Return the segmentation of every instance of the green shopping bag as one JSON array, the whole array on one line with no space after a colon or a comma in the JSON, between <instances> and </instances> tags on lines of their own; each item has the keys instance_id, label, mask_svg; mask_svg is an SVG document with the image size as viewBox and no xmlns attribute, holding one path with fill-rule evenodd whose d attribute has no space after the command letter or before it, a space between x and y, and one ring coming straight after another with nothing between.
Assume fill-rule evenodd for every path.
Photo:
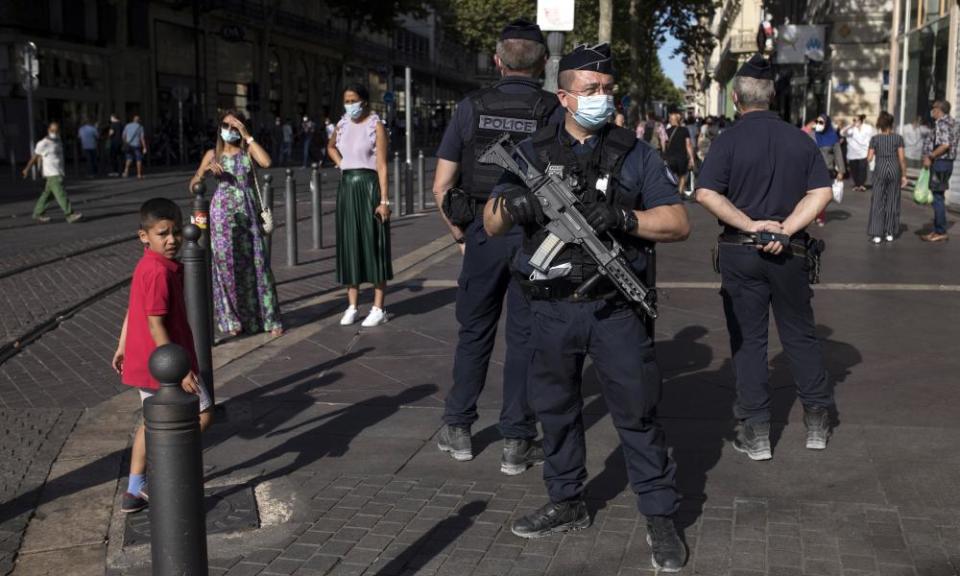
<instances>
[{"instance_id":1,"label":"green shopping bag","mask_svg":"<svg viewBox=\"0 0 960 576\"><path fill-rule=\"evenodd\" d=\"M927 205L932 204L933 196L929 186L930 176L930 172L928 168L923 168L920 173L914 188L913 198L916 203L922 205Z\"/></svg>"}]
</instances>

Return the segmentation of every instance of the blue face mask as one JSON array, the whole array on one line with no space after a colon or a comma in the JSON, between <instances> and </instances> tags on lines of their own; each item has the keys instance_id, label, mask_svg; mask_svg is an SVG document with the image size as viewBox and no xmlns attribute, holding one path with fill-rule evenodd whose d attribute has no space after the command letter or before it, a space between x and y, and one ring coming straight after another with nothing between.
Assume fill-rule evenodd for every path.
<instances>
[{"instance_id":1,"label":"blue face mask","mask_svg":"<svg viewBox=\"0 0 960 576\"><path fill-rule=\"evenodd\" d=\"M344 107L347 114L353 119L358 119L362 115L363 111L362 103L360 102L345 104Z\"/></svg>"},{"instance_id":2,"label":"blue face mask","mask_svg":"<svg viewBox=\"0 0 960 576\"><path fill-rule=\"evenodd\" d=\"M614 100L612 95L594 95L592 96L576 96L578 104L577 110L573 114L574 120L584 128L592 131L597 129L607 122L615 110Z\"/></svg>"},{"instance_id":3,"label":"blue face mask","mask_svg":"<svg viewBox=\"0 0 960 576\"><path fill-rule=\"evenodd\" d=\"M240 134L234 130L226 129L221 129L220 135L222 140L228 143L232 143L236 142L240 140Z\"/></svg>"}]
</instances>

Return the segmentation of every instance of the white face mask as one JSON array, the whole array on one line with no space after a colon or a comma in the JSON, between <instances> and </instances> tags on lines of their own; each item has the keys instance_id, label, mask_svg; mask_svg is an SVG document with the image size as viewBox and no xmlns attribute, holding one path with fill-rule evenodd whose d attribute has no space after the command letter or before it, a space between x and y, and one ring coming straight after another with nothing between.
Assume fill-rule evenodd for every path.
<instances>
[{"instance_id":1,"label":"white face mask","mask_svg":"<svg viewBox=\"0 0 960 576\"><path fill-rule=\"evenodd\" d=\"M48 138L55 140L59 138L59 137L58 133L54 132L48 132Z\"/></svg>"},{"instance_id":2,"label":"white face mask","mask_svg":"<svg viewBox=\"0 0 960 576\"><path fill-rule=\"evenodd\" d=\"M353 102L355 103L344 104L344 108L346 113L353 119L359 119L363 112L363 107L361 102Z\"/></svg>"},{"instance_id":3,"label":"white face mask","mask_svg":"<svg viewBox=\"0 0 960 576\"><path fill-rule=\"evenodd\" d=\"M823 124L816 124L814 129L815 129L816 132L823 132L825 129L825 125Z\"/></svg>"},{"instance_id":4,"label":"white face mask","mask_svg":"<svg viewBox=\"0 0 960 576\"><path fill-rule=\"evenodd\" d=\"M229 143L234 143L240 140L241 136L238 132L230 129L222 129L220 134L223 141Z\"/></svg>"},{"instance_id":5,"label":"white face mask","mask_svg":"<svg viewBox=\"0 0 960 576\"><path fill-rule=\"evenodd\" d=\"M575 96L578 104L577 111L573 113L574 120L585 129L593 131L601 127L611 117L615 110L613 96L600 94L591 96Z\"/></svg>"}]
</instances>

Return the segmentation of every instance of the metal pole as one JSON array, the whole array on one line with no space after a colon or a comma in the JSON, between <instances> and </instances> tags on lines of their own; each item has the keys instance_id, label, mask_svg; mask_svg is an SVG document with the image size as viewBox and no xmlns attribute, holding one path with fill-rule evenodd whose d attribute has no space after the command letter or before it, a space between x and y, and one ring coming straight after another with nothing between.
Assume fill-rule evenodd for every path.
<instances>
[{"instance_id":1,"label":"metal pole","mask_svg":"<svg viewBox=\"0 0 960 576\"><path fill-rule=\"evenodd\" d=\"M313 247L316 251L322 248L322 205L321 182L321 177L318 163L313 163L312 166L310 190L311 194L312 210L312 233Z\"/></svg>"},{"instance_id":2,"label":"metal pole","mask_svg":"<svg viewBox=\"0 0 960 576\"><path fill-rule=\"evenodd\" d=\"M263 175L262 197L262 201L265 208L269 208L272 212L274 203L273 200L272 175L268 173ZM265 236L265 240L267 256L269 262L272 251L272 234L270 234Z\"/></svg>"},{"instance_id":3,"label":"metal pole","mask_svg":"<svg viewBox=\"0 0 960 576\"><path fill-rule=\"evenodd\" d=\"M564 41L564 32L548 32L547 37L547 43L550 56L545 69L545 76L544 89L555 93L557 90L557 86L559 63L562 53Z\"/></svg>"},{"instance_id":4,"label":"metal pole","mask_svg":"<svg viewBox=\"0 0 960 576\"><path fill-rule=\"evenodd\" d=\"M404 163L404 194L405 212L407 215L412 214L414 210L413 167L412 163L409 160Z\"/></svg>"},{"instance_id":5,"label":"metal pole","mask_svg":"<svg viewBox=\"0 0 960 576\"><path fill-rule=\"evenodd\" d=\"M207 389L212 402L214 402L214 375L212 359L212 315L209 282L209 258L206 250L200 243L202 236L202 230L194 224L189 224L183 228L183 237L186 242L183 249L182 260L184 276L184 298L187 315L193 337L201 379Z\"/></svg>"},{"instance_id":6,"label":"metal pole","mask_svg":"<svg viewBox=\"0 0 960 576\"><path fill-rule=\"evenodd\" d=\"M209 201L205 198L206 186L203 181L199 181L193 186L192 190L194 197L190 222L200 229L201 233L200 243L204 249L209 250L210 245L209 236Z\"/></svg>"},{"instance_id":7,"label":"metal pole","mask_svg":"<svg viewBox=\"0 0 960 576\"><path fill-rule=\"evenodd\" d=\"M150 514L152 572L155 576L208 575L204 496L202 482L203 472L199 422L199 397L184 391L179 384L190 371L190 361L185 349L175 344L167 344L156 349L149 359L150 373L162 384L156 394L144 402L144 413L148 466L151 475L150 494L152 506Z\"/></svg>"},{"instance_id":8,"label":"metal pole","mask_svg":"<svg viewBox=\"0 0 960 576\"><path fill-rule=\"evenodd\" d=\"M399 151L396 150L393 161L393 204L395 208L397 216L400 216L401 206L401 195L400 191L401 181Z\"/></svg>"},{"instance_id":9,"label":"metal pole","mask_svg":"<svg viewBox=\"0 0 960 576\"><path fill-rule=\"evenodd\" d=\"M81 168L80 155L80 148L79 137L74 140L73 150L74 164L75 175L79 178L82 176ZM61 140L63 135L61 130Z\"/></svg>"},{"instance_id":10,"label":"metal pole","mask_svg":"<svg viewBox=\"0 0 960 576\"><path fill-rule=\"evenodd\" d=\"M286 170L286 187L285 191L286 213L286 230L287 266L297 266L297 211L294 172L291 167Z\"/></svg>"},{"instance_id":11,"label":"metal pole","mask_svg":"<svg viewBox=\"0 0 960 576\"><path fill-rule=\"evenodd\" d=\"M910 11L907 9L906 18L904 23L903 46L903 63L901 73L899 107L899 125L901 132L905 122L906 102L907 77L909 65L909 44L912 22Z\"/></svg>"},{"instance_id":12,"label":"metal pole","mask_svg":"<svg viewBox=\"0 0 960 576\"><path fill-rule=\"evenodd\" d=\"M411 69L408 65L405 69L405 126L406 124L405 145L406 149L405 154L407 166L411 164L412 160L413 130L413 120L412 111L413 107L412 88L412 73Z\"/></svg>"},{"instance_id":13,"label":"metal pole","mask_svg":"<svg viewBox=\"0 0 960 576\"><path fill-rule=\"evenodd\" d=\"M36 45L32 42L27 42L27 62L28 76L26 84L27 102L27 130L29 142L29 150L28 157L32 157L35 149L34 131L33 96L33 62L37 49ZM35 164L31 169L31 176L33 180L37 180L37 170Z\"/></svg>"},{"instance_id":14,"label":"metal pole","mask_svg":"<svg viewBox=\"0 0 960 576\"><path fill-rule=\"evenodd\" d=\"M425 172L425 161L422 149L418 151L417 166L417 180L419 188L419 210L423 212L426 208L427 196L427 187L424 180Z\"/></svg>"}]
</instances>

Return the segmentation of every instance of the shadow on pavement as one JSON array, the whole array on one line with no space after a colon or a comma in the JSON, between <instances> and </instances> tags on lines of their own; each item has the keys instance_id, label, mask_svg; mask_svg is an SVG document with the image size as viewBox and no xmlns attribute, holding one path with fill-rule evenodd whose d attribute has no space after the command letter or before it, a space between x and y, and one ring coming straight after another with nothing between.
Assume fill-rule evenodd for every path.
<instances>
[{"instance_id":1,"label":"shadow on pavement","mask_svg":"<svg viewBox=\"0 0 960 576\"><path fill-rule=\"evenodd\" d=\"M410 545L399 555L375 572L375 576L388 576L405 573L403 569L416 570L426 567L429 562L460 537L475 523L475 519L486 509L487 503L481 499L464 504L457 512L457 516L451 516L441 521Z\"/></svg>"}]
</instances>

